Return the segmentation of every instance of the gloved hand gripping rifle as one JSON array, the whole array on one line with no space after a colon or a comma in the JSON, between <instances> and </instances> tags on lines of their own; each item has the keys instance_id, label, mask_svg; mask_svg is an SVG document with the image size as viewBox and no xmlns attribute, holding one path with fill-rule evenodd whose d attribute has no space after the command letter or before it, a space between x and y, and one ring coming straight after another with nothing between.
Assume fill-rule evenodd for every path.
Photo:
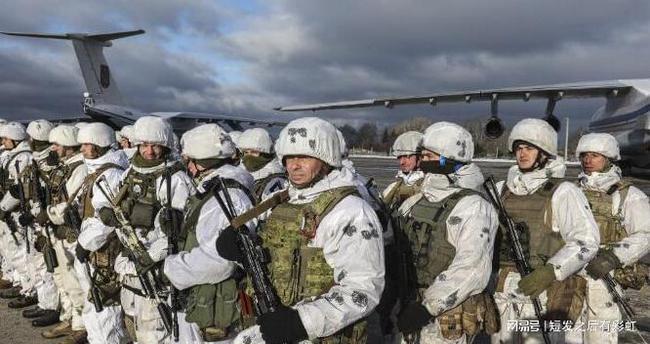
<instances>
[{"instance_id":1,"label":"gloved hand gripping rifle","mask_svg":"<svg viewBox=\"0 0 650 344\"><path fill-rule=\"evenodd\" d=\"M506 228L508 237L512 248L512 253L518 273L523 277L531 273L532 269L529 263L526 259L522 245L519 236L521 229L521 224L514 222L507 212L501 200L500 193L497 188L492 176L486 179L483 186L490 201L497 211L499 216L500 223ZM542 315L542 307L538 298L531 298L533 305L535 314L541 325L545 324ZM546 344L550 344L551 342L549 334L544 325L542 331L543 339Z\"/></svg>"},{"instance_id":2,"label":"gloved hand gripping rifle","mask_svg":"<svg viewBox=\"0 0 650 344\"><path fill-rule=\"evenodd\" d=\"M266 264L270 261L268 252L260 245L259 241L253 239L244 223L240 223L233 224L233 220L237 215L230 195L222 179L218 176L214 196L224 214L238 234L237 244L243 255L243 265L244 269L250 278L255 295L255 300L254 304L256 314L259 315L277 311L277 307L281 305L281 301L273 287L271 282Z\"/></svg>"},{"instance_id":3,"label":"gloved hand gripping rifle","mask_svg":"<svg viewBox=\"0 0 650 344\"><path fill-rule=\"evenodd\" d=\"M120 206L116 204L116 200L104 175L98 179L97 186L109 202L120 225L117 229L119 233L118 238L129 252L130 257L136 265L138 276L144 292L147 298L154 299L157 304L157 308L166 329L168 333L172 334L172 309L160 297L165 294L164 289L156 271L155 263L142 243L139 239L135 230L130 223Z\"/></svg>"}]
</instances>

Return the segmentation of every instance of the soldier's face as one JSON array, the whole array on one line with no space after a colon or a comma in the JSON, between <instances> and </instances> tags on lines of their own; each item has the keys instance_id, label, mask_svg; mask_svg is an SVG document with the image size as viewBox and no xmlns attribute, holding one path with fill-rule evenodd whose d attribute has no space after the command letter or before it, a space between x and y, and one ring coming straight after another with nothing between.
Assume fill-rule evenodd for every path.
<instances>
[{"instance_id":1,"label":"soldier's face","mask_svg":"<svg viewBox=\"0 0 650 344\"><path fill-rule=\"evenodd\" d=\"M131 148L131 144L129 140L123 137L121 137L119 141L120 146L122 149Z\"/></svg>"},{"instance_id":2,"label":"soldier's face","mask_svg":"<svg viewBox=\"0 0 650 344\"><path fill-rule=\"evenodd\" d=\"M432 151L425 149L423 149L421 155L421 160L424 161L436 161L440 160L440 155Z\"/></svg>"},{"instance_id":3,"label":"soldier's face","mask_svg":"<svg viewBox=\"0 0 650 344\"><path fill-rule=\"evenodd\" d=\"M515 153L518 166L521 170L527 170L531 169L535 165L539 151L537 148L531 145L520 143L515 148Z\"/></svg>"},{"instance_id":4,"label":"soldier's face","mask_svg":"<svg viewBox=\"0 0 650 344\"><path fill-rule=\"evenodd\" d=\"M580 158L582 167L585 173L590 174L593 172L602 172L607 164L608 159L604 156L598 153L592 152L586 152L580 154Z\"/></svg>"},{"instance_id":5,"label":"soldier's face","mask_svg":"<svg viewBox=\"0 0 650 344\"><path fill-rule=\"evenodd\" d=\"M10 150L15 148L15 144L13 140L3 137L2 136L1 142L5 149Z\"/></svg>"},{"instance_id":6,"label":"soldier's face","mask_svg":"<svg viewBox=\"0 0 650 344\"><path fill-rule=\"evenodd\" d=\"M148 160L152 160L161 159L164 151L163 146L156 144L143 143L138 145L138 150L140 154L144 159Z\"/></svg>"},{"instance_id":7,"label":"soldier's face","mask_svg":"<svg viewBox=\"0 0 650 344\"><path fill-rule=\"evenodd\" d=\"M81 143L80 151L85 159L96 159L99 155L99 153L96 148L93 144L83 143L82 145Z\"/></svg>"},{"instance_id":8,"label":"soldier's face","mask_svg":"<svg viewBox=\"0 0 650 344\"><path fill-rule=\"evenodd\" d=\"M407 173L411 172L411 171L415 170L418 164L418 160L417 155L403 155L398 157L399 167L402 172Z\"/></svg>"},{"instance_id":9,"label":"soldier's face","mask_svg":"<svg viewBox=\"0 0 650 344\"><path fill-rule=\"evenodd\" d=\"M250 156L259 157L261 154L261 152L256 150L249 149L245 149L244 151L243 149L243 155L247 155Z\"/></svg>"},{"instance_id":10,"label":"soldier's face","mask_svg":"<svg viewBox=\"0 0 650 344\"><path fill-rule=\"evenodd\" d=\"M65 148L59 144L53 143L51 146L52 151L53 151L60 157L64 157L65 153Z\"/></svg>"},{"instance_id":11,"label":"soldier's face","mask_svg":"<svg viewBox=\"0 0 650 344\"><path fill-rule=\"evenodd\" d=\"M309 185L326 167L325 163L318 159L312 157L302 156L290 156L285 158L285 165L289 180L298 188Z\"/></svg>"}]
</instances>

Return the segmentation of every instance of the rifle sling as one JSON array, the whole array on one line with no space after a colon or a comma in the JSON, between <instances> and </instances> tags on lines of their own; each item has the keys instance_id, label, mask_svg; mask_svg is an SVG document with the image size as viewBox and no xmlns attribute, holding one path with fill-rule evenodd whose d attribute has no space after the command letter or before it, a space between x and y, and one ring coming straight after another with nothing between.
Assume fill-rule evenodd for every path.
<instances>
[{"instance_id":1,"label":"rifle sling","mask_svg":"<svg viewBox=\"0 0 650 344\"><path fill-rule=\"evenodd\" d=\"M274 194L274 195L259 204L236 217L232 219L231 226L235 228L239 228L248 222L256 218L270 209L273 208L279 204L286 202L289 198L288 189Z\"/></svg>"}]
</instances>

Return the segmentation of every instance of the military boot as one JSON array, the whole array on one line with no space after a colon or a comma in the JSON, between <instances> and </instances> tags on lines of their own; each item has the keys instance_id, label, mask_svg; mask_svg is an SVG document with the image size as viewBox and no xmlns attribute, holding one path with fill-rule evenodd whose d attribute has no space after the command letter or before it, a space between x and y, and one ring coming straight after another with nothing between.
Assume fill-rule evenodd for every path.
<instances>
[{"instance_id":1,"label":"military boot","mask_svg":"<svg viewBox=\"0 0 650 344\"><path fill-rule=\"evenodd\" d=\"M46 314L46 310L42 309L38 307L34 307L36 308L31 308L23 311L22 314L23 317L30 319L38 318Z\"/></svg>"},{"instance_id":2,"label":"military boot","mask_svg":"<svg viewBox=\"0 0 650 344\"><path fill-rule=\"evenodd\" d=\"M45 338L50 339L57 338L69 335L72 333L71 323L68 319L68 321L63 321L53 328L45 331L41 333L41 336Z\"/></svg>"},{"instance_id":3,"label":"military boot","mask_svg":"<svg viewBox=\"0 0 650 344\"><path fill-rule=\"evenodd\" d=\"M22 296L8 303L8 307L11 308L15 309L22 308L30 306L35 305L39 302L38 301L36 297L30 296L24 297Z\"/></svg>"},{"instance_id":4,"label":"military boot","mask_svg":"<svg viewBox=\"0 0 650 344\"><path fill-rule=\"evenodd\" d=\"M0 298L5 299L12 299L21 296L20 291L21 291L21 287L13 287L8 289L0 291Z\"/></svg>"},{"instance_id":5,"label":"military boot","mask_svg":"<svg viewBox=\"0 0 650 344\"><path fill-rule=\"evenodd\" d=\"M55 324L59 322L59 315L60 315L59 311L53 310L45 310L45 314L32 321L32 326L37 327L44 327L49 326Z\"/></svg>"},{"instance_id":6,"label":"military boot","mask_svg":"<svg viewBox=\"0 0 650 344\"><path fill-rule=\"evenodd\" d=\"M86 343L87 334L88 333L84 330L80 331L73 331L62 341L58 344L81 344Z\"/></svg>"}]
</instances>

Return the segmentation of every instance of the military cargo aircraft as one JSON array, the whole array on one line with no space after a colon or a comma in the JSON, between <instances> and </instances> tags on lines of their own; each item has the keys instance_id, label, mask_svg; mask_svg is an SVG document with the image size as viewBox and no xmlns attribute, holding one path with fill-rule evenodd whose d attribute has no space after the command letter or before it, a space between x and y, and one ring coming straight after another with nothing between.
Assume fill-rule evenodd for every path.
<instances>
[{"instance_id":1,"label":"military cargo aircraft","mask_svg":"<svg viewBox=\"0 0 650 344\"><path fill-rule=\"evenodd\" d=\"M199 123L207 123L214 122L227 125L233 130L241 130L243 125L258 126L281 126L287 124L283 122L268 121L252 118L232 115L200 113L196 112L155 112L147 113L135 108L127 106L114 79L110 68L103 54L103 48L112 46L112 40L143 34L145 30L136 30L132 31L94 34L80 33L52 34L7 32L0 32L6 35L47 39L68 40L72 42L87 90L84 92L83 111L87 117L71 117L66 121L89 120L104 122L116 128L135 122L139 117L150 114L168 119L176 131L182 132L192 128Z\"/></svg>"},{"instance_id":2,"label":"military cargo aircraft","mask_svg":"<svg viewBox=\"0 0 650 344\"><path fill-rule=\"evenodd\" d=\"M391 108L398 105L411 104L428 104L434 106L439 103L449 103L483 101L490 102L490 115L484 127L486 135L493 138L499 137L505 129L498 115L498 101L513 100L547 99L547 104L544 118L558 131L560 127L560 121L553 113L556 103L562 99L573 98L588 98L601 97L606 99L606 103L594 113L589 124L589 132L605 132L614 135L620 144L623 167L637 167L645 170L650 169L650 79L624 80L573 83L467 91L435 93L419 96L389 97L315 104L278 107L274 110L285 111L314 111L336 109L362 108L380 106Z\"/></svg>"}]
</instances>

